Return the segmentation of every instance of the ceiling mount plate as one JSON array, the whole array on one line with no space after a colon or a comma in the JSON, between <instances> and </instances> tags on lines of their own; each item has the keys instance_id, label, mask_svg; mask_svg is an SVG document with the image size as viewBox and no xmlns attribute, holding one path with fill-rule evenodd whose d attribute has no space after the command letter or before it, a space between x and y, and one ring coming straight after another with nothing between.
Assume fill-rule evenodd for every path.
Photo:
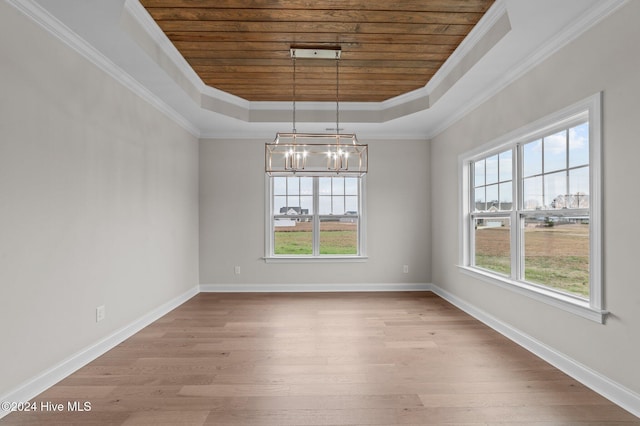
<instances>
[{"instance_id":1,"label":"ceiling mount plate","mask_svg":"<svg viewBox=\"0 0 640 426\"><path fill-rule=\"evenodd\" d=\"M291 58L303 58L326 59L340 59L341 53L341 48L293 48L293 46L290 50Z\"/></svg>"}]
</instances>

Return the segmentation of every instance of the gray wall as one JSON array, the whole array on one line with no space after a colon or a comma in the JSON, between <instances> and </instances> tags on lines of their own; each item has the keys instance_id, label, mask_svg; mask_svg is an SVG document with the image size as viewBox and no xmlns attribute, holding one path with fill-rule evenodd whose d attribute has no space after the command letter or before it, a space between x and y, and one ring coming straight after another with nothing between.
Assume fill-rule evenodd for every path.
<instances>
[{"instance_id":1,"label":"gray wall","mask_svg":"<svg viewBox=\"0 0 640 426\"><path fill-rule=\"evenodd\" d=\"M640 2L629 2L625 7L580 37L482 105L459 122L432 140L432 198L437 201L432 211L433 235L433 283L596 371L640 393L640 340L637 335L640 322L640 288L638 284L637 253L640 230L633 219L633 213L640 208L637 184L640 180L638 130L637 122L640 115L640 57L637 53L640 31L636 21L640 13ZM459 182L458 155L591 95L603 90L604 220L604 260L606 308L612 312L606 325L600 325L460 273L456 266L458 259Z\"/></svg>"},{"instance_id":2,"label":"gray wall","mask_svg":"<svg viewBox=\"0 0 640 426\"><path fill-rule=\"evenodd\" d=\"M0 2L0 193L0 322L2 329L0 360L0 395L114 332L198 284L198 140L4 2ZM106 320L96 324L95 307L106 305Z\"/></svg>"},{"instance_id":3,"label":"gray wall","mask_svg":"<svg viewBox=\"0 0 640 426\"><path fill-rule=\"evenodd\" d=\"M433 283L621 384L640 393L640 341L637 336L640 319L640 288L637 284L636 249L640 231L629 216L640 204L635 183L640 181L637 159L640 155L635 122L640 115L640 56L635 54L640 37L634 17L640 15L640 2L633 2L521 78L432 141L370 141L370 169L367 195L369 260L365 263L333 264L264 264L264 202L263 143L267 140L200 141L6 4L0 1L0 322L3 326L0 372L0 395L199 284ZM461 274L458 270L458 155L592 94L604 90L605 282L606 306L612 313L606 325L600 325ZM105 304L107 320L95 323L95 307ZM242 275L233 275L234 265L242 266ZM402 264L409 264L410 274L402 274Z\"/></svg>"},{"instance_id":4,"label":"gray wall","mask_svg":"<svg viewBox=\"0 0 640 426\"><path fill-rule=\"evenodd\" d=\"M271 135L265 135L265 140L202 140L200 146L200 278L201 284L278 284L429 283L431 279L430 248L431 235L429 168L430 149L427 141L383 141L372 140L360 142L369 144L369 172L367 176L367 253L369 258L366 263L278 264L264 263L265 207L264 144L270 141ZM234 265L241 266L241 275L234 275ZM401 267L409 264L409 274L404 274Z\"/></svg>"}]
</instances>

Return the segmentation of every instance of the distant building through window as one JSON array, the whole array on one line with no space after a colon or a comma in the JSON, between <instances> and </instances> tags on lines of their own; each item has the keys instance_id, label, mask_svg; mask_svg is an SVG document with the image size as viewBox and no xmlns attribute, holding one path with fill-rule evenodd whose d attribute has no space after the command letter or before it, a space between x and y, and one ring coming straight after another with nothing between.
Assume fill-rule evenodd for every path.
<instances>
[{"instance_id":1,"label":"distant building through window","mask_svg":"<svg viewBox=\"0 0 640 426\"><path fill-rule=\"evenodd\" d=\"M363 194L364 179L357 177L332 177L294 176L292 177L268 177L268 216L266 258L285 257L289 258L352 257L364 257L363 214Z\"/></svg>"},{"instance_id":2,"label":"distant building through window","mask_svg":"<svg viewBox=\"0 0 640 426\"><path fill-rule=\"evenodd\" d=\"M463 213L463 246L461 256L461 265L481 274L552 299L561 300L594 312L597 320L602 312L601 250L599 201L600 185L600 99L598 95L545 119L509 136L465 156L461 161L464 184Z\"/></svg>"}]
</instances>

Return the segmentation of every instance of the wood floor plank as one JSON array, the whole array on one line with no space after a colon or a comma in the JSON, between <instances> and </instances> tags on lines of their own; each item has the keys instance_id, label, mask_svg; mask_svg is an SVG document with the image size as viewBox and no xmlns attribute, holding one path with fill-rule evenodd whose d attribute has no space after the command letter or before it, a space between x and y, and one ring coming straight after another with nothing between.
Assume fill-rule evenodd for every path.
<instances>
[{"instance_id":1,"label":"wood floor plank","mask_svg":"<svg viewBox=\"0 0 640 426\"><path fill-rule=\"evenodd\" d=\"M211 411L193 411L150 411L133 413L123 424L123 426L176 426L187 425L191 426L204 425Z\"/></svg>"},{"instance_id":2,"label":"wood floor plank","mask_svg":"<svg viewBox=\"0 0 640 426\"><path fill-rule=\"evenodd\" d=\"M596 425L601 426L640 425L640 420L432 293L406 293L200 294L33 399L37 403L67 404L74 401L90 401L91 412L14 412L0 421L4 425L336 425L537 425Z\"/></svg>"},{"instance_id":3,"label":"wood floor plank","mask_svg":"<svg viewBox=\"0 0 640 426\"><path fill-rule=\"evenodd\" d=\"M289 396L285 397L273 396L249 397L246 404L243 408L249 410L287 409L290 410L302 409L311 410L341 410L356 409L389 408L422 407L422 401L414 394L409 394L405 395L362 395L340 396L333 395L311 396Z\"/></svg>"},{"instance_id":4,"label":"wood floor plank","mask_svg":"<svg viewBox=\"0 0 640 426\"><path fill-rule=\"evenodd\" d=\"M275 410L271 409L263 410L244 410L219 412L212 412L207 420L206 425L227 426L235 425L250 426L282 426L325 425L391 425L397 423L396 409L367 408L369 409L329 410L303 410L299 409Z\"/></svg>"},{"instance_id":5,"label":"wood floor plank","mask_svg":"<svg viewBox=\"0 0 640 426\"><path fill-rule=\"evenodd\" d=\"M503 393L485 393L420 395L419 398L424 407L444 407L475 408L499 406L500 407L541 407L557 405L573 405L577 406L586 405L596 406L600 405L604 406L608 406L609 402L603 397L594 393L565 391L556 391L554 392L511 392L506 395Z\"/></svg>"}]
</instances>

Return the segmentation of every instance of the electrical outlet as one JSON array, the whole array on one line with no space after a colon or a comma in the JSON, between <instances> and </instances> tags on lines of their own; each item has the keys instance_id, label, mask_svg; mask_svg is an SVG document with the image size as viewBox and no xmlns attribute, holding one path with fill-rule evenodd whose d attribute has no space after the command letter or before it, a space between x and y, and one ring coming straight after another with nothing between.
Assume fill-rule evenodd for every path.
<instances>
[{"instance_id":1,"label":"electrical outlet","mask_svg":"<svg viewBox=\"0 0 640 426\"><path fill-rule=\"evenodd\" d=\"M239 266L235 266L234 268L234 272L237 276L238 275L241 273L241 267Z\"/></svg>"},{"instance_id":2,"label":"electrical outlet","mask_svg":"<svg viewBox=\"0 0 640 426\"><path fill-rule=\"evenodd\" d=\"M407 274L409 271L409 266L407 265L403 265L403 273Z\"/></svg>"},{"instance_id":3,"label":"electrical outlet","mask_svg":"<svg viewBox=\"0 0 640 426\"><path fill-rule=\"evenodd\" d=\"M105 306L103 305L96 307L96 322L99 322L105 319L106 315Z\"/></svg>"}]
</instances>

